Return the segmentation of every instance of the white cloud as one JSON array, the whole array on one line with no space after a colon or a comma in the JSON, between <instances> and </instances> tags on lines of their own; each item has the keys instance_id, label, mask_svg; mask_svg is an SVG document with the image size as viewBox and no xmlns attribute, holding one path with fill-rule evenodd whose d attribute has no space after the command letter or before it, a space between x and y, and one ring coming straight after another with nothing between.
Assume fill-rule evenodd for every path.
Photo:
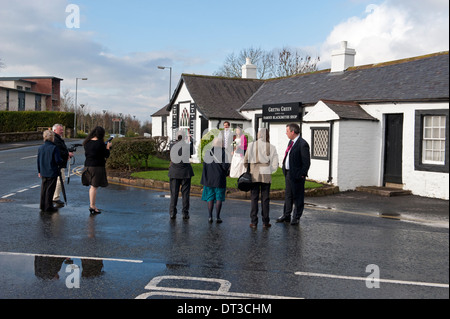
<instances>
[{"instance_id":1,"label":"white cloud","mask_svg":"<svg viewBox=\"0 0 450 319\"><path fill-rule=\"evenodd\" d=\"M176 86L181 70L186 73L210 74L219 67L216 60L221 52L217 52L217 56L193 57L191 53L178 47L171 47L164 51L139 52L123 51L128 53L120 55L112 52L99 41L105 35L97 34L82 27L88 17L81 15L81 29L68 29L65 25L67 14L65 10L70 0L22 0L20 1L3 1L0 12L0 57L6 68L0 70L0 76L34 76L49 75L63 78L62 88L75 92L75 78L80 77L88 77L88 81L79 81L78 101L89 106L90 110L99 112L104 109L114 112L133 115L142 120L149 120L151 115L168 102L169 70L157 70L158 65L173 66L172 89ZM448 0L386 0L381 5L367 5L365 12L361 12L361 16L350 18L335 27L330 33L319 53L321 60L320 68L329 67L332 50L337 49L341 41L348 41L349 46L357 50L356 65L380 62L446 50L449 46L449 37Z\"/></svg>"},{"instance_id":2,"label":"white cloud","mask_svg":"<svg viewBox=\"0 0 450 319\"><path fill-rule=\"evenodd\" d=\"M348 41L349 47L356 49L355 65L361 65L382 62L437 52L449 50L449 0L387 0L379 5L371 4L367 6L363 17L352 17L336 26L329 35L321 49L321 68L329 67L331 58L331 51L338 48L341 41Z\"/></svg>"},{"instance_id":3,"label":"white cloud","mask_svg":"<svg viewBox=\"0 0 450 319\"><path fill-rule=\"evenodd\" d=\"M63 78L62 89L70 89L74 94L76 77L87 77L89 81L78 81L78 102L89 106L89 110L100 112L105 109L111 112L134 115L142 121L149 120L151 115L167 103L168 99L169 73L158 69L157 65L180 65L179 69L202 61L191 59L183 52L146 52L130 53L124 56L116 56L94 39L96 35L83 29L69 29L64 25L68 13L64 12L69 2L65 0L47 0L33 1L9 1L0 11L0 49L0 58L6 67L0 70L0 76L54 76ZM174 72L172 89L180 75Z\"/></svg>"}]
</instances>

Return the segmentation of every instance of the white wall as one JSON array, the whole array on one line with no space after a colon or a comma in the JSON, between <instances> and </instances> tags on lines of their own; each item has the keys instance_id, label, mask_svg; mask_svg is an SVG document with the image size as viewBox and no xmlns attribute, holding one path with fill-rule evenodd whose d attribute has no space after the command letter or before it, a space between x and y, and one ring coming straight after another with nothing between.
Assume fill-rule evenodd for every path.
<instances>
[{"instance_id":1,"label":"white wall","mask_svg":"<svg viewBox=\"0 0 450 319\"><path fill-rule=\"evenodd\" d=\"M152 135L153 137L157 136L161 136L162 130L162 117L160 116L155 116L157 117L152 117Z\"/></svg>"},{"instance_id":2,"label":"white wall","mask_svg":"<svg viewBox=\"0 0 450 319\"><path fill-rule=\"evenodd\" d=\"M365 186L372 185L379 186L380 166L380 143L381 143L379 122L367 121L341 121L335 123L334 132L338 139L333 145L335 146L333 155L334 159L333 161L334 165L332 175L335 179L335 184L339 185L341 191L353 189L359 186Z\"/></svg>"},{"instance_id":3,"label":"white wall","mask_svg":"<svg viewBox=\"0 0 450 319\"><path fill-rule=\"evenodd\" d=\"M383 141L380 147L380 158L384 158L384 114L402 113L404 115L403 124L403 181L404 189L410 190L413 194L421 196L445 199L449 200L449 173L442 173L422 171L415 170L414 159L415 161L415 111L420 110L449 109L449 103L401 103L397 104L386 104L362 105L363 109L371 115L379 119L381 124L380 136L383 136ZM379 174L382 174L384 168L382 166Z\"/></svg>"}]
</instances>

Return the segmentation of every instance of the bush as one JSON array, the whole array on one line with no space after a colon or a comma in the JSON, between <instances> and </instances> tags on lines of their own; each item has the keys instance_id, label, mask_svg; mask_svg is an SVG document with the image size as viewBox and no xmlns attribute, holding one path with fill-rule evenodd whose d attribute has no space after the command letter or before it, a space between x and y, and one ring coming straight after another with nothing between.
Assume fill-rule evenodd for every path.
<instances>
[{"instance_id":1,"label":"bush","mask_svg":"<svg viewBox=\"0 0 450 319\"><path fill-rule=\"evenodd\" d=\"M157 154L157 140L151 138L134 137L136 138L126 138L114 139L110 157L107 162L107 167L113 169L131 170L133 168L140 168L143 163L146 169L149 167L148 162L150 156Z\"/></svg>"},{"instance_id":2,"label":"bush","mask_svg":"<svg viewBox=\"0 0 450 319\"><path fill-rule=\"evenodd\" d=\"M72 128L74 121L74 113L63 112L31 111L0 111L0 133L20 132L37 131L37 127L52 127L54 124L58 123L68 128Z\"/></svg>"}]
</instances>

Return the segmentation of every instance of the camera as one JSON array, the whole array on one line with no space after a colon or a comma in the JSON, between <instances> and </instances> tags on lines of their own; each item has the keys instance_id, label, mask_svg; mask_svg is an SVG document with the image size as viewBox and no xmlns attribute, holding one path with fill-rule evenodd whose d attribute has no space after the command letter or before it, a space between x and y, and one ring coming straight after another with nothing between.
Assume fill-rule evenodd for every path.
<instances>
[{"instance_id":1,"label":"camera","mask_svg":"<svg viewBox=\"0 0 450 319\"><path fill-rule=\"evenodd\" d=\"M76 148L82 146L82 144L72 144L69 148L68 146L68 151L71 152L76 152Z\"/></svg>"},{"instance_id":2,"label":"camera","mask_svg":"<svg viewBox=\"0 0 450 319\"><path fill-rule=\"evenodd\" d=\"M110 142L114 139L114 137L110 137L105 143L106 144Z\"/></svg>"}]
</instances>

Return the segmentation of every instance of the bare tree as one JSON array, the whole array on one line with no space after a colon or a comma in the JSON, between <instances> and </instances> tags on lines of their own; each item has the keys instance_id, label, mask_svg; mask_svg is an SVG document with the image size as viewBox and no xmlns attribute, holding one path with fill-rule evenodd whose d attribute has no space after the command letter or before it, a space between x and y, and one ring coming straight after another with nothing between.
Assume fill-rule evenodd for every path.
<instances>
[{"instance_id":1,"label":"bare tree","mask_svg":"<svg viewBox=\"0 0 450 319\"><path fill-rule=\"evenodd\" d=\"M283 77L317 71L317 65L321 58L318 57L314 59L310 55L303 56L299 51L290 49L285 47L276 53L278 57L278 60L273 74L277 77Z\"/></svg>"},{"instance_id":2,"label":"bare tree","mask_svg":"<svg viewBox=\"0 0 450 319\"><path fill-rule=\"evenodd\" d=\"M252 47L253 48L244 49L237 55L234 53L229 54L226 58L224 64L214 75L219 76L240 78L242 75L242 67L246 62L246 58L250 58L253 64L258 65L258 77L262 79L270 77L271 69L273 62L273 54L264 51L260 48L256 49Z\"/></svg>"},{"instance_id":3,"label":"bare tree","mask_svg":"<svg viewBox=\"0 0 450 319\"><path fill-rule=\"evenodd\" d=\"M258 49L252 48L241 50L239 54L232 53L226 57L224 64L214 75L219 76L240 78L242 75L241 66L246 63L246 58L249 57L253 63L258 67L258 78L265 79L276 77L283 77L310 72L317 71L317 64L320 60L320 57L313 58L309 55L303 53L298 50L294 50L287 47L282 48L284 49L275 49L271 51L265 51L259 48Z\"/></svg>"},{"instance_id":4,"label":"bare tree","mask_svg":"<svg viewBox=\"0 0 450 319\"><path fill-rule=\"evenodd\" d=\"M61 102L61 111L68 112L73 112L74 110L74 99L73 95L70 91L69 89L66 89L62 91Z\"/></svg>"}]
</instances>

